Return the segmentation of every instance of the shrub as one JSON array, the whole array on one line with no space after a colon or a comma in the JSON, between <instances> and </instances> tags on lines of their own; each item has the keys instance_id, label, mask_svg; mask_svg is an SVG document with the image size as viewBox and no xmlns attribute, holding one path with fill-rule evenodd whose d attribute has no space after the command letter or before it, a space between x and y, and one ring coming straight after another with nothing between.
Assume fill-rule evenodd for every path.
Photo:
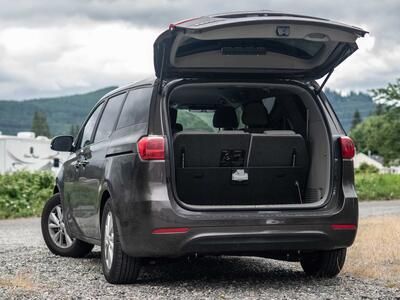
<instances>
[{"instance_id":1,"label":"shrub","mask_svg":"<svg viewBox=\"0 0 400 300\"><path fill-rule=\"evenodd\" d=\"M379 169L376 167L372 165L370 165L366 163L362 163L356 171L357 174L364 174L379 173Z\"/></svg>"},{"instance_id":2,"label":"shrub","mask_svg":"<svg viewBox=\"0 0 400 300\"><path fill-rule=\"evenodd\" d=\"M356 182L356 186L357 194L360 200L383 200L400 199L400 175L390 174L360 173L355 175Z\"/></svg>"},{"instance_id":3,"label":"shrub","mask_svg":"<svg viewBox=\"0 0 400 300\"><path fill-rule=\"evenodd\" d=\"M21 217L36 216L40 215L42 209L45 202L52 195L54 184L54 177L52 173L48 172L36 172L20 171L18 172L0 175L0 218L8 218Z\"/></svg>"}]
</instances>

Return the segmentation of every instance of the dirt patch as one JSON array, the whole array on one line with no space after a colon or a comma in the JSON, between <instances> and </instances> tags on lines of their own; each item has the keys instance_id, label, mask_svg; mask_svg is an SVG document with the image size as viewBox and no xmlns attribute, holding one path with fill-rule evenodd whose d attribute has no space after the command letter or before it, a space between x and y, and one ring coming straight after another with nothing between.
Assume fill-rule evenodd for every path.
<instances>
[{"instance_id":1,"label":"dirt patch","mask_svg":"<svg viewBox=\"0 0 400 300\"><path fill-rule=\"evenodd\" d=\"M360 220L358 232L356 240L353 246L349 249L344 271L349 274L359 277L382 280L386 282L389 287L400 287L400 216L383 216L381 217L375 217L365 218Z\"/></svg>"}]
</instances>

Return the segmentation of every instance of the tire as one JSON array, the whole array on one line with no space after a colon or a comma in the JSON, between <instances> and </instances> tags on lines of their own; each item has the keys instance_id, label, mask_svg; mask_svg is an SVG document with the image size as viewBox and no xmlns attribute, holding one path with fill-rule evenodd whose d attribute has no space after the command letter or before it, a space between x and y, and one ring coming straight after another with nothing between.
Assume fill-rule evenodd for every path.
<instances>
[{"instance_id":1,"label":"tire","mask_svg":"<svg viewBox=\"0 0 400 300\"><path fill-rule=\"evenodd\" d=\"M101 237L101 257L103 273L108 282L114 284L121 284L134 283L137 279L141 266L141 259L132 257L124 253L121 247L118 230L112 208L111 203L109 198L104 207L102 216Z\"/></svg>"},{"instance_id":2,"label":"tire","mask_svg":"<svg viewBox=\"0 0 400 300\"><path fill-rule=\"evenodd\" d=\"M83 257L90 253L94 245L82 241L72 237L68 233L64 224L60 194L56 193L47 201L43 209L41 219L41 225L42 235L49 250L56 255L70 257Z\"/></svg>"},{"instance_id":3,"label":"tire","mask_svg":"<svg viewBox=\"0 0 400 300\"><path fill-rule=\"evenodd\" d=\"M303 269L306 274L310 276L317 277L321 277L330 278L334 277L338 275L342 269L345 262L346 254L346 248L342 248L344 249L339 249L327 251L322 251L306 254L301 258L300 262Z\"/></svg>"}]
</instances>

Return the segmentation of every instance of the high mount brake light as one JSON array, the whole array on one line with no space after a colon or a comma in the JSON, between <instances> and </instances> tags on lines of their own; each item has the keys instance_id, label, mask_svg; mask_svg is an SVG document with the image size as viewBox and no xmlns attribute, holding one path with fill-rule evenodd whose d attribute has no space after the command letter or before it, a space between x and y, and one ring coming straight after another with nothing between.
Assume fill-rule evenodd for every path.
<instances>
[{"instance_id":1,"label":"high mount brake light","mask_svg":"<svg viewBox=\"0 0 400 300\"><path fill-rule=\"evenodd\" d=\"M350 137L346 136L343 136L339 138L341 149L342 158L345 159L353 159L353 158L355 155L355 147L354 143Z\"/></svg>"},{"instance_id":2,"label":"high mount brake light","mask_svg":"<svg viewBox=\"0 0 400 300\"><path fill-rule=\"evenodd\" d=\"M164 137L160 136L145 136L140 139L137 144L138 150L139 155L142 160L164 160L165 158L165 144Z\"/></svg>"},{"instance_id":3,"label":"high mount brake light","mask_svg":"<svg viewBox=\"0 0 400 300\"><path fill-rule=\"evenodd\" d=\"M183 20L173 23L172 22L169 26L169 30L174 30L178 24L179 25L180 25L184 23L189 22L196 19L199 19L199 17L193 17L195 18L191 18Z\"/></svg>"}]
</instances>

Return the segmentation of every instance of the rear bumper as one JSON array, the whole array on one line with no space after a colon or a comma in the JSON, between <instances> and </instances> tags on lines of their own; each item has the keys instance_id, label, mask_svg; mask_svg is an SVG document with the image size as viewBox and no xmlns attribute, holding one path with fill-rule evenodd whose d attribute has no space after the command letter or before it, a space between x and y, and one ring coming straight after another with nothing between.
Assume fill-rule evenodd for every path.
<instances>
[{"instance_id":1,"label":"rear bumper","mask_svg":"<svg viewBox=\"0 0 400 300\"><path fill-rule=\"evenodd\" d=\"M121 214L117 213L117 222L123 250L129 255L137 257L175 257L194 254L229 254L252 253L265 253L269 251L304 251L337 249L351 246L356 236L356 230L350 230L346 229L334 230L332 224L358 224L358 203L356 198L342 199L340 207L322 210L283 212L193 212L177 207L172 207L170 201L150 201L134 203L130 214L124 212L121 219ZM153 234L152 230L160 228L183 228L190 228L186 233L162 234Z\"/></svg>"}]
</instances>

